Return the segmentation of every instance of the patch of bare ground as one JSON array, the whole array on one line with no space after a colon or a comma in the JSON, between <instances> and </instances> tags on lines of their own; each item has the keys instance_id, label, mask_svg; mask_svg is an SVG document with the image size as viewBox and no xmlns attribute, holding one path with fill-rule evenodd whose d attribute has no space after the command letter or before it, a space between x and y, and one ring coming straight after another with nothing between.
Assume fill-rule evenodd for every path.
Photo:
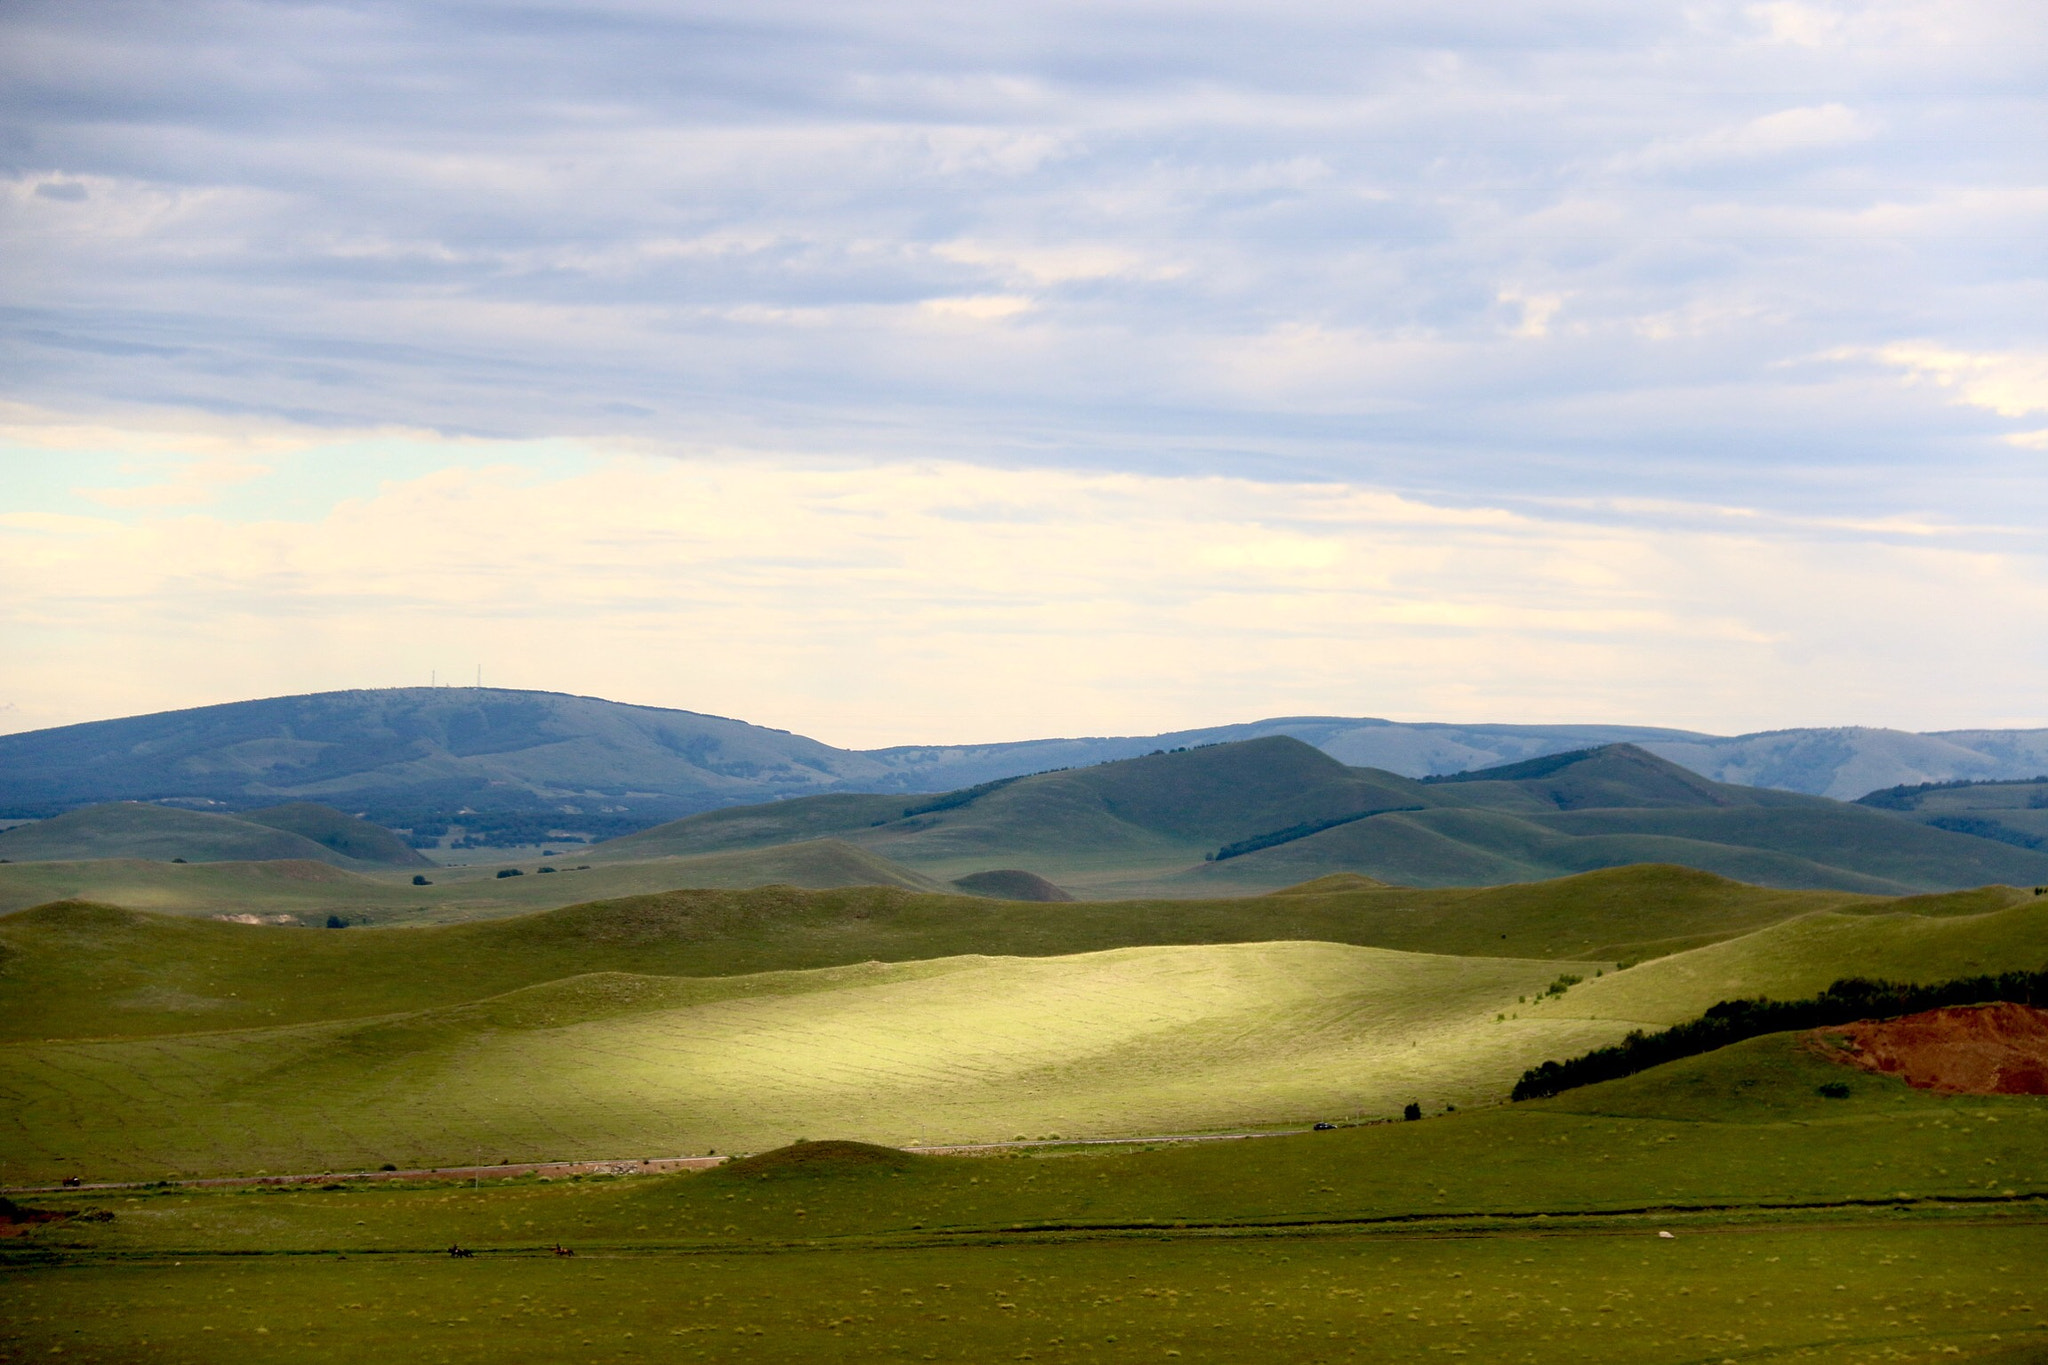
<instances>
[{"instance_id":1,"label":"patch of bare ground","mask_svg":"<svg viewBox=\"0 0 2048 1365\"><path fill-rule=\"evenodd\" d=\"M1815 1031L1822 1053L1835 1061L1877 1073L1897 1076L1916 1088L1947 1094L2048 1095L2048 1010L2015 1003L1942 1008L1888 1020L1862 1022Z\"/></svg>"}]
</instances>

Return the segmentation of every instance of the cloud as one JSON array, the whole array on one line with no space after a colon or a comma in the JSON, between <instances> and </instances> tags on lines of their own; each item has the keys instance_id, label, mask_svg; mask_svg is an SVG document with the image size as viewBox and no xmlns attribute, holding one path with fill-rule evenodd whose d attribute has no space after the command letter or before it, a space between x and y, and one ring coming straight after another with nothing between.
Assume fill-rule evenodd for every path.
<instances>
[{"instance_id":1,"label":"cloud","mask_svg":"<svg viewBox=\"0 0 2048 1365\"><path fill-rule=\"evenodd\" d=\"M1656 142L1642 151L1617 158L1613 166L1625 170L1665 170L1819 151L1870 138L1877 130L1872 120L1837 102L1819 106L1790 108L1700 134Z\"/></svg>"},{"instance_id":2,"label":"cloud","mask_svg":"<svg viewBox=\"0 0 2048 1365\"><path fill-rule=\"evenodd\" d=\"M2048 516L2039 458L2048 311L2034 264L2048 221L2033 133L2048 106L2035 13L2008 1L1726 4L1074 0L849 6L799 0L334 6L26 0L0 11L0 133L18 153L0 178L1 458L36 467L5 485L9 641L21 719L130 710L151 686L183 699L425 675L427 641L556 684L766 717L848 738L1016 735L1310 709L1768 725L1844 718L1959 723L2030 714L2031 642L1989 654L2043 616L2024 529Z\"/></svg>"},{"instance_id":3,"label":"cloud","mask_svg":"<svg viewBox=\"0 0 2048 1365\"><path fill-rule=\"evenodd\" d=\"M257 479L273 471L269 465L222 458L213 458L176 465L155 481L136 485L101 487L81 487L73 490L86 499L115 508L195 506L212 502L224 487Z\"/></svg>"},{"instance_id":4,"label":"cloud","mask_svg":"<svg viewBox=\"0 0 2048 1365\"><path fill-rule=\"evenodd\" d=\"M2035 681L2048 656L2048 577L2028 538L1864 532L1751 518L1688 525L1440 504L1362 485L982 467L953 460L831 465L785 458L588 455L574 468L541 471L508 446L501 460L438 468L290 521L159 507L144 519L0 514L0 627L15 644L0 671L0 688L23 703L19 727L246 695L407 683L483 663L489 679L739 715L853 745L1137 731L1281 713L1654 722L1724 729L1856 720L1930 726L2041 718Z\"/></svg>"},{"instance_id":5,"label":"cloud","mask_svg":"<svg viewBox=\"0 0 2048 1365\"><path fill-rule=\"evenodd\" d=\"M1635 497L1748 499L1796 509L1825 485L1872 515L1934 509L1967 520L1981 497L2009 498L2011 445L1979 437L1938 395L1845 376L1825 387L1785 361L1910 336L1964 351L1990 309L2016 352L2048 346L2025 263L2045 224L2026 137L2043 103L2029 14L2006 3L1714 6L1563 0L1506 13L1496 4L993 4L964 19L937 6L541 4L512 10L421 0L364 8L30 0L0 17L0 127L24 155L0 185L10 350L0 393L104 421L137 404L332 426L875 455L891 450L1087 468L1374 479L1437 496L1543 497L1602 484ZM1898 477L1938 458L1945 480Z\"/></svg>"},{"instance_id":6,"label":"cloud","mask_svg":"<svg viewBox=\"0 0 2048 1365\"><path fill-rule=\"evenodd\" d=\"M1910 383L1927 383L1952 392L1956 402L2015 418L2048 411L2048 353L1965 352L1924 343L1899 343L1868 350L1845 349L1829 353L1827 359L1869 358L1905 371Z\"/></svg>"},{"instance_id":7,"label":"cloud","mask_svg":"<svg viewBox=\"0 0 2048 1365\"><path fill-rule=\"evenodd\" d=\"M1501 290L1497 295L1498 301L1520 308L1520 320L1513 329L1513 335L1525 339L1540 339L1549 335L1551 321L1563 307L1566 298L1560 293L1533 293L1511 288Z\"/></svg>"}]
</instances>

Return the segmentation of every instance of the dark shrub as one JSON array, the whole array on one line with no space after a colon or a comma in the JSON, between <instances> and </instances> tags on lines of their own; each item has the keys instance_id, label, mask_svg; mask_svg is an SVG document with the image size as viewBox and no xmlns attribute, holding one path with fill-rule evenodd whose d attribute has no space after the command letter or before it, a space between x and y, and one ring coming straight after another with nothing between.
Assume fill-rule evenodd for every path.
<instances>
[{"instance_id":1,"label":"dark shrub","mask_svg":"<svg viewBox=\"0 0 2048 1365\"><path fill-rule=\"evenodd\" d=\"M415 874L411 884L415 886L427 886L433 884L422 874Z\"/></svg>"},{"instance_id":2,"label":"dark shrub","mask_svg":"<svg viewBox=\"0 0 2048 1365\"><path fill-rule=\"evenodd\" d=\"M348 927L348 921L338 915L330 914L327 918L325 927L332 929L340 929Z\"/></svg>"},{"instance_id":3,"label":"dark shrub","mask_svg":"<svg viewBox=\"0 0 2048 1365\"><path fill-rule=\"evenodd\" d=\"M1403 1116L1404 1121L1416 1121L1422 1119L1422 1110L1419 1102L1410 1102L1404 1107Z\"/></svg>"},{"instance_id":4,"label":"dark shrub","mask_svg":"<svg viewBox=\"0 0 2048 1365\"><path fill-rule=\"evenodd\" d=\"M495 875L500 879L524 875L522 869L511 868L499 870Z\"/></svg>"},{"instance_id":5,"label":"dark shrub","mask_svg":"<svg viewBox=\"0 0 2048 1365\"><path fill-rule=\"evenodd\" d=\"M1845 1099L1850 1097L1851 1093L1850 1087L1846 1083L1838 1081L1824 1083L1817 1087L1817 1093L1823 1097L1833 1099Z\"/></svg>"}]
</instances>

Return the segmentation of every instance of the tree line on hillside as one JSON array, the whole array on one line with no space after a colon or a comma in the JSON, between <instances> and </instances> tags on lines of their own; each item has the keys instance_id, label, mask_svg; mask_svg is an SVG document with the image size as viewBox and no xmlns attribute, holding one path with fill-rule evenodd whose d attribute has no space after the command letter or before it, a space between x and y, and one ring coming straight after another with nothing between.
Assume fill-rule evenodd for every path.
<instances>
[{"instance_id":1,"label":"tree line on hillside","mask_svg":"<svg viewBox=\"0 0 2048 1365\"><path fill-rule=\"evenodd\" d=\"M1894 1017L1944 1007L2004 1001L2048 1008L2048 969L1961 978L1923 985L1857 978L1839 979L1813 998L1780 1002L1763 997L1723 1001L1711 1006L1702 1017L1653 1034L1634 1030L1620 1042L1562 1062L1548 1061L1525 1072L1510 1094L1513 1101L1547 1098L1577 1087L1626 1077L1659 1065L1715 1050L1765 1034L1840 1025L1867 1019Z\"/></svg>"},{"instance_id":2,"label":"tree line on hillside","mask_svg":"<svg viewBox=\"0 0 2048 1365\"><path fill-rule=\"evenodd\" d=\"M1287 843L1380 814L1425 810L1420 804L1364 810L1318 821L1306 822L1227 844L1213 853L1205 855L1205 861L1222 861Z\"/></svg>"}]
</instances>

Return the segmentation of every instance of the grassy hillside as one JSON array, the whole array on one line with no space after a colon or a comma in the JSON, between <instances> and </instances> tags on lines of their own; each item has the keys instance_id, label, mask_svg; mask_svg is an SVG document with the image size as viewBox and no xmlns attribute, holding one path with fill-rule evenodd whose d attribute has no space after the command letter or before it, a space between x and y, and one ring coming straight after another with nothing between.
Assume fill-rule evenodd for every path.
<instances>
[{"instance_id":1,"label":"grassy hillside","mask_svg":"<svg viewBox=\"0 0 2048 1365\"><path fill-rule=\"evenodd\" d=\"M1894 895L1952 885L2003 881L2030 884L2041 871L2030 854L1991 842L1888 820L1868 820L1836 810L1720 808L1703 810L1588 810L1518 815L1493 810L1451 809L1384 815L1183 874L1181 881L1231 885L1311 877L1334 867L1364 867L1385 880L1427 886L1530 880L1640 862L1676 863L1752 883L1801 888L1833 888Z\"/></svg>"},{"instance_id":2,"label":"grassy hillside","mask_svg":"<svg viewBox=\"0 0 2048 1365\"><path fill-rule=\"evenodd\" d=\"M1860 797L1858 804L1893 812L1934 828L1972 835L2029 850L2048 849L2048 777L2026 781L1992 782L1954 782L1889 788Z\"/></svg>"},{"instance_id":3,"label":"grassy hillside","mask_svg":"<svg viewBox=\"0 0 2048 1365\"><path fill-rule=\"evenodd\" d=\"M1677 868L1633 867L1535 885L1428 892L1383 888L1198 902L1021 903L878 888L686 891L599 901L519 917L418 928L314 930L220 923L83 904L55 904L0 919L0 1038L123 1036L363 1016L453 1004L559 978L599 971L708 976L974 954L1056 956L1128 946L1308 940L1472 956L1617 960L1709 942L1820 909L1884 906L1889 903L1845 894L1772 891ZM2019 893L2001 890L1908 902L1927 916L2003 903ZM578 884L575 872L490 881L495 885Z\"/></svg>"},{"instance_id":4,"label":"grassy hillside","mask_svg":"<svg viewBox=\"0 0 2048 1365\"><path fill-rule=\"evenodd\" d=\"M1696 1016L1716 1001L1747 995L1767 995L1780 1000L1811 996L1835 980L1849 975L1918 982L2048 967L2048 898L2026 897L1983 913L1930 917L1909 913L1811 914L1687 952L1660 958L1572 988L1564 997L1532 1005L1525 1013L1531 1018L1625 1019L1671 1025Z\"/></svg>"},{"instance_id":5,"label":"grassy hillside","mask_svg":"<svg viewBox=\"0 0 2048 1365\"><path fill-rule=\"evenodd\" d=\"M55 1207L108 1206L111 1222L54 1224L15 1241L0 1306L24 1359L162 1357L198 1363L415 1357L481 1362L676 1356L802 1362L885 1358L1283 1361L1443 1355L1564 1365L1750 1360L1930 1358L2016 1365L2039 1358L2043 1304L2024 1268L2048 1257L2038 1154L2048 1139L2048 1104L2034 1098L1942 1099L1827 1066L1781 1036L1697 1060L1691 1073L1600 1086L1633 1113L1584 1112L1564 1101L1257 1142L979 1160L829 1149L776 1153L700 1176L226 1192L179 1189L37 1198ZM1848 1075L1849 1098L1821 1099L1816 1083ZM471 1261L436 1254L454 1242L477 1250ZM559 1241L580 1252L566 1261L544 1253Z\"/></svg>"},{"instance_id":6,"label":"grassy hillside","mask_svg":"<svg viewBox=\"0 0 2048 1365\"><path fill-rule=\"evenodd\" d=\"M78 861L28 862L0 865L0 916L58 900L86 900L118 904L155 913L199 916L240 913L269 917L284 915L317 922L334 912L382 918L401 915L422 902L402 877L381 876L308 859L273 861L176 864L136 859L109 858Z\"/></svg>"},{"instance_id":7,"label":"grassy hillside","mask_svg":"<svg viewBox=\"0 0 2048 1365\"><path fill-rule=\"evenodd\" d=\"M835 838L828 837L749 850L656 860L647 863L607 866L595 863L590 870L600 880L615 880L630 868L640 880L660 883L666 888L751 888L777 884L812 889L871 886L940 893L951 888L886 857Z\"/></svg>"},{"instance_id":8,"label":"grassy hillside","mask_svg":"<svg viewBox=\"0 0 2048 1365\"><path fill-rule=\"evenodd\" d=\"M1640 862L1675 863L1767 885L1894 894L1998 882L2048 882L2048 853L1908 822L1889 813L1821 798L1714 783L1630 745L1615 745L1421 782L1343 765L1297 741L1278 736L1026 777L917 801L835 795L708 813L597 846L590 857L611 860L767 845L833 834L944 879L996 862L1012 863L1088 896L1226 895L1271 889L1340 871L1418 887L1505 884Z\"/></svg>"},{"instance_id":9,"label":"grassy hillside","mask_svg":"<svg viewBox=\"0 0 2048 1365\"><path fill-rule=\"evenodd\" d=\"M354 866L345 854L295 832L224 815L137 803L116 803L85 808L0 832L0 858L16 861L63 861L111 858L205 863L223 861L309 860Z\"/></svg>"},{"instance_id":10,"label":"grassy hillside","mask_svg":"<svg viewBox=\"0 0 2048 1365\"><path fill-rule=\"evenodd\" d=\"M955 879L950 885L970 894L1014 901L1053 902L1071 902L1075 898L1055 884L1030 872L1017 869L992 869Z\"/></svg>"},{"instance_id":11,"label":"grassy hillside","mask_svg":"<svg viewBox=\"0 0 2048 1365\"><path fill-rule=\"evenodd\" d=\"M115 1042L21 1043L0 1050L0 1126L11 1170L64 1175L80 1166L148 1178L166 1171L274 1170L444 1163L481 1148L513 1160L766 1147L822 1131L893 1143L1217 1129L1395 1112L1410 1099L1468 1104L1499 1096L1539 1054L1582 1050L1619 1032L1600 1022L1499 1023L1496 1016L1555 976L1553 963L1419 955L1327 944L1269 944L1134 949L1059 959L971 958L696 980L605 973L556 981L466 1006L368 1021Z\"/></svg>"},{"instance_id":12,"label":"grassy hillside","mask_svg":"<svg viewBox=\"0 0 2048 1365\"><path fill-rule=\"evenodd\" d=\"M200 916L246 915L318 925L334 914L355 926L446 923L523 914L592 900L690 888L749 888L783 884L811 889L871 885L918 890L940 890L942 884L870 852L828 838L737 853L598 866L580 865L567 859L494 862L423 870L430 885L413 886L411 868L401 875L301 861L180 865L116 859L77 862L0 864L0 914L60 900L84 900L164 913ZM498 872L517 869L519 877L499 877Z\"/></svg>"},{"instance_id":13,"label":"grassy hillside","mask_svg":"<svg viewBox=\"0 0 2048 1365\"><path fill-rule=\"evenodd\" d=\"M690 817L596 847L593 857L620 858L750 847L836 832L919 867L986 866L993 857L1020 860L1037 871L1033 857L1055 867L1106 861L1139 866L1180 867L1220 844L1297 824L1424 802L1419 785L1391 774L1348 768L1296 739L1273 737L1037 775L928 798L818 797Z\"/></svg>"},{"instance_id":14,"label":"grassy hillside","mask_svg":"<svg viewBox=\"0 0 2048 1365\"><path fill-rule=\"evenodd\" d=\"M357 862L402 867L427 867L435 865L388 829L315 802L293 802L239 813L242 820L300 835Z\"/></svg>"},{"instance_id":15,"label":"grassy hillside","mask_svg":"<svg viewBox=\"0 0 2048 1365\"><path fill-rule=\"evenodd\" d=\"M1820 912L1621 971L1551 960L1403 953L1316 941L1133 948L1060 957L955 957L716 977L654 974L684 961L736 963L735 928L777 906L762 897L703 893L443 929L324 934L178 921L72 906L19 916L36 932L7 940L5 1019L39 1030L0 1050L0 1097L10 1158L51 1172L85 1156L118 1171L313 1168L352 1162L450 1163L474 1140L513 1160L755 1147L827 1131L884 1141L952 1141L1225 1127L1388 1112L1408 1099L1465 1106L1499 1100L1521 1069L1690 1015L1723 996L1807 994L1847 971L1916 980L2039 964L2048 902L1920 906L1949 914ZM896 902L899 915L982 906L992 924L1097 907L958 902L876 891L782 894L781 917L755 944L812 934L814 944ZM1269 897L1262 903L1286 914L1341 897ZM478 999L480 985L525 973L527 981ZM1525 911L1544 908L1532 888L1515 888Z\"/></svg>"}]
</instances>

